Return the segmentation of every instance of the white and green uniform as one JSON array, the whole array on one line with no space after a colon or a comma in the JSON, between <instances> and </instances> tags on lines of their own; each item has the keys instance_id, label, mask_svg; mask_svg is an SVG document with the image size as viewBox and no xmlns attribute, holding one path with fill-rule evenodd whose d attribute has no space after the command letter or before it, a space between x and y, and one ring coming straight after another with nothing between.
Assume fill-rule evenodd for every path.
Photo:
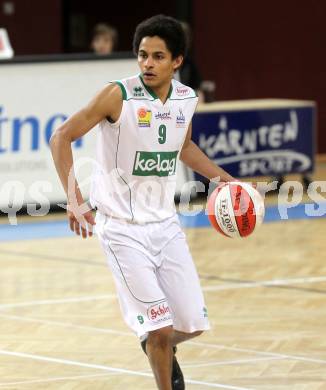
<instances>
[{"instance_id":1,"label":"white and green uniform","mask_svg":"<svg viewBox=\"0 0 326 390\"><path fill-rule=\"evenodd\" d=\"M138 75L118 82L123 92L123 103L121 115L116 123L111 123L106 119L99 124L99 131L97 145L97 167L94 172L91 196L91 203L99 209L104 214L138 223L155 222L163 220L175 214L174 199L176 183L176 168L178 155L183 143L190 123L197 104L196 92L173 79L167 100L164 105L151 90L146 87Z\"/></svg>"},{"instance_id":2,"label":"white and green uniform","mask_svg":"<svg viewBox=\"0 0 326 390\"><path fill-rule=\"evenodd\" d=\"M186 136L189 125L197 104L197 97L193 90L173 79L167 99L164 105L153 91L144 84L140 75L114 82L120 86L123 96L122 110L119 119L113 124L107 118L99 124L97 147L97 162L93 176L91 194L91 204L97 208L96 230L112 271L117 289L120 305L125 321L140 337L149 331L170 325L183 332L192 332L209 328L206 310L198 276L175 210L174 199L177 160Z\"/></svg>"}]
</instances>

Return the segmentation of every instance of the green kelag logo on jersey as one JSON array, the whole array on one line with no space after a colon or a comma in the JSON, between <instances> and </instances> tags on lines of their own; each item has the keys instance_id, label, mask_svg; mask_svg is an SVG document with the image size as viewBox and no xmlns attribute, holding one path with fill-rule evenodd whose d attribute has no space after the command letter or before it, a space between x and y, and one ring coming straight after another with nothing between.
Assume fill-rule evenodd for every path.
<instances>
[{"instance_id":1,"label":"green kelag logo on jersey","mask_svg":"<svg viewBox=\"0 0 326 390\"><path fill-rule=\"evenodd\" d=\"M133 170L133 175L140 176L161 176L159 177L174 175L176 171L176 162L178 151L168 152L153 152L137 151L135 157L134 165Z\"/></svg>"}]
</instances>

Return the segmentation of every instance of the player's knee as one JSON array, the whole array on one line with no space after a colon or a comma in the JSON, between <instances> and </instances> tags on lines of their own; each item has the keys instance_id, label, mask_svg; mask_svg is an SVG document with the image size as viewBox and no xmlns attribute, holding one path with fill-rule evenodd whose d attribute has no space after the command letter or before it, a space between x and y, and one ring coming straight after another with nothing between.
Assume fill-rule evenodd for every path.
<instances>
[{"instance_id":1,"label":"player's knee","mask_svg":"<svg viewBox=\"0 0 326 390\"><path fill-rule=\"evenodd\" d=\"M147 346L152 346L158 348L164 348L170 345L171 345L171 343L173 332L173 328L171 327L165 327L149 332L149 333L147 341Z\"/></svg>"}]
</instances>

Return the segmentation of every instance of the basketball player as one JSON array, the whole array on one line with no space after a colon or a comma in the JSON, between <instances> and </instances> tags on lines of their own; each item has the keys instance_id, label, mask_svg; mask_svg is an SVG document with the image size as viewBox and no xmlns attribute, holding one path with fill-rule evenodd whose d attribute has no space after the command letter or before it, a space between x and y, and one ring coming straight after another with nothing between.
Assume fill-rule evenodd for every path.
<instances>
[{"instance_id":1,"label":"basketball player","mask_svg":"<svg viewBox=\"0 0 326 390\"><path fill-rule=\"evenodd\" d=\"M81 215L76 206L84 205L84 201L73 173L72 142L85 134L98 123L97 161L91 192L91 203L97 210L96 219L97 233L112 271L124 320L142 341L142 346L149 359L159 390L180 390L185 388L183 376L175 356L176 345L201 334L205 330L209 329L207 313L197 273L176 213L174 202L174 193L176 181L176 165L178 157L188 166L209 179L219 177L225 182L235 179L209 160L206 156L191 140L191 120L197 104L197 96L193 90L173 79L174 72L181 66L185 53L185 38L181 24L171 17L159 15L139 23L134 36L134 50L137 55L140 74L109 84L85 107L68 119L54 134L51 140L51 146L54 162L67 196L69 221L71 230L85 238L92 235L92 227L95 223L91 211L84 210ZM72 176L74 185L67 184Z\"/></svg>"}]
</instances>

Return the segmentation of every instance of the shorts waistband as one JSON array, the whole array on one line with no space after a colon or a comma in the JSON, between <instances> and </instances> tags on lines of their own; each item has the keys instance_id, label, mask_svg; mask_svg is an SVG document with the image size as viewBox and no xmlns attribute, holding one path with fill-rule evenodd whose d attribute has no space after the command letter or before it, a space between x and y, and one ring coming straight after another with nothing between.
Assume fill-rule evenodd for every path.
<instances>
[{"instance_id":1,"label":"shorts waistband","mask_svg":"<svg viewBox=\"0 0 326 390\"><path fill-rule=\"evenodd\" d=\"M162 220L152 221L142 222L144 221L136 221L131 219L121 218L118 217L113 215L106 215L108 214L102 212L99 210L97 210L97 214L98 214L106 218L106 220L111 220L127 224L136 225L141 225L141 226L153 224L161 223L166 221L177 217L177 214L175 214Z\"/></svg>"}]
</instances>

